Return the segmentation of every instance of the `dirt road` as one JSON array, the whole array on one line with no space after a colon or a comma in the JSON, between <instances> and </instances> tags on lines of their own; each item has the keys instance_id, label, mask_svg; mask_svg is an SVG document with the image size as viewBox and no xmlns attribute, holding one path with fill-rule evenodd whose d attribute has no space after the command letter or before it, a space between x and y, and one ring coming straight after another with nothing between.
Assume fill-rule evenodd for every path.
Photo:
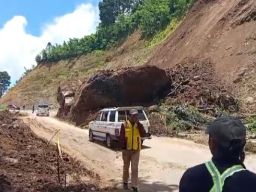
<instances>
[{"instance_id":1,"label":"dirt road","mask_svg":"<svg viewBox=\"0 0 256 192\"><path fill-rule=\"evenodd\" d=\"M141 191L148 192L157 192L178 191L178 187L179 181L185 169L196 164L202 163L210 159L211 156L207 147L202 145L196 144L190 141L172 138L158 137L153 137L153 139L145 141L145 146L141 153L141 158L139 170L140 184ZM88 141L88 131L60 121L52 117L36 117L31 115L28 117L24 118L24 122L28 124L31 128L38 136L49 140L56 130L60 129L60 141L62 149L70 155L74 156L83 163L88 168L100 175L103 180L103 185L119 186L121 182L122 170L122 163L121 152L108 149L103 144L97 143L92 143ZM247 155L246 164L248 168L256 172L256 162L255 164L256 155Z\"/></svg>"}]
</instances>

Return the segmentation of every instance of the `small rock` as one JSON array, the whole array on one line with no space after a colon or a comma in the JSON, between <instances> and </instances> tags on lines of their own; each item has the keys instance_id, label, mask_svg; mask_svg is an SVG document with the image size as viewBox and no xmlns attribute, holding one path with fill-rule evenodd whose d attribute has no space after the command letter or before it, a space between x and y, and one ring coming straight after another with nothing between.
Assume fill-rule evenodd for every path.
<instances>
[{"instance_id":1,"label":"small rock","mask_svg":"<svg viewBox=\"0 0 256 192\"><path fill-rule=\"evenodd\" d=\"M69 158L68 157L64 157L63 159L65 162L69 162Z\"/></svg>"},{"instance_id":2,"label":"small rock","mask_svg":"<svg viewBox=\"0 0 256 192\"><path fill-rule=\"evenodd\" d=\"M4 157L3 160L7 162L13 163L14 164L18 163L18 159L11 158L7 157Z\"/></svg>"},{"instance_id":3,"label":"small rock","mask_svg":"<svg viewBox=\"0 0 256 192\"><path fill-rule=\"evenodd\" d=\"M19 177L22 177L22 174L20 173L16 175Z\"/></svg>"},{"instance_id":4,"label":"small rock","mask_svg":"<svg viewBox=\"0 0 256 192\"><path fill-rule=\"evenodd\" d=\"M233 83L238 83L242 81L242 77L240 76L238 76L234 81L233 79Z\"/></svg>"},{"instance_id":5,"label":"small rock","mask_svg":"<svg viewBox=\"0 0 256 192\"><path fill-rule=\"evenodd\" d=\"M195 76L192 78L196 81L199 81L200 80L200 76Z\"/></svg>"},{"instance_id":6,"label":"small rock","mask_svg":"<svg viewBox=\"0 0 256 192\"><path fill-rule=\"evenodd\" d=\"M37 154L36 153L32 153L31 155L30 153L30 157L34 157L32 158L36 157Z\"/></svg>"},{"instance_id":7,"label":"small rock","mask_svg":"<svg viewBox=\"0 0 256 192\"><path fill-rule=\"evenodd\" d=\"M152 105L154 106L150 106L148 110L150 111L148 112L158 112L159 110L158 111L158 106L156 105Z\"/></svg>"},{"instance_id":8,"label":"small rock","mask_svg":"<svg viewBox=\"0 0 256 192\"><path fill-rule=\"evenodd\" d=\"M43 180L40 178L38 179L37 180L38 183L42 183Z\"/></svg>"},{"instance_id":9,"label":"small rock","mask_svg":"<svg viewBox=\"0 0 256 192\"><path fill-rule=\"evenodd\" d=\"M243 77L246 73L246 69L244 69L240 71L237 75L239 77Z\"/></svg>"},{"instance_id":10,"label":"small rock","mask_svg":"<svg viewBox=\"0 0 256 192\"><path fill-rule=\"evenodd\" d=\"M14 128L13 125L9 125L8 128L9 129L13 129Z\"/></svg>"},{"instance_id":11,"label":"small rock","mask_svg":"<svg viewBox=\"0 0 256 192\"><path fill-rule=\"evenodd\" d=\"M252 97L247 97L245 100L246 104L253 104L254 102L254 98Z\"/></svg>"},{"instance_id":12,"label":"small rock","mask_svg":"<svg viewBox=\"0 0 256 192\"><path fill-rule=\"evenodd\" d=\"M249 139L256 139L256 134L253 134L249 136Z\"/></svg>"}]
</instances>

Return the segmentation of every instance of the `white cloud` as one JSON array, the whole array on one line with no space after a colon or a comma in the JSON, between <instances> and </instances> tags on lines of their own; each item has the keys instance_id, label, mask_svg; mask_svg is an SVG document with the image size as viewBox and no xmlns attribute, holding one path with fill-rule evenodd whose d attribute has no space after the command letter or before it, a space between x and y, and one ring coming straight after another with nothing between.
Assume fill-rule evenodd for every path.
<instances>
[{"instance_id":1,"label":"white cloud","mask_svg":"<svg viewBox=\"0 0 256 192\"><path fill-rule=\"evenodd\" d=\"M26 31L27 21L25 17L21 16L15 16L4 25L0 30L0 71L6 70L11 76L13 82L19 78L24 71L24 67L29 68L35 63L35 56L45 47L48 42L55 43L61 43L65 40L67 40L70 38L80 38L86 35L90 34L94 32L98 24L99 20L98 8L90 4L81 4L71 13L55 18L54 21L42 27L42 34L38 37L27 33Z\"/></svg>"},{"instance_id":2,"label":"white cloud","mask_svg":"<svg viewBox=\"0 0 256 192\"><path fill-rule=\"evenodd\" d=\"M98 24L99 20L98 18L99 12L98 14L98 9L90 4L82 4L72 13L59 17L55 18L53 23L47 25L42 28L44 32L41 38L47 41L59 43L71 37L75 37L79 38L92 33L95 32L95 29Z\"/></svg>"}]
</instances>

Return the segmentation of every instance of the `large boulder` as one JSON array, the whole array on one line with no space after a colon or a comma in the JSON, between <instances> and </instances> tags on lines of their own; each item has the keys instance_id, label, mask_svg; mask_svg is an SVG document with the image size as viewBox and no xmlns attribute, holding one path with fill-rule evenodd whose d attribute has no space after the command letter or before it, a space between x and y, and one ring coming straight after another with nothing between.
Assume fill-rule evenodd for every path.
<instances>
[{"instance_id":1,"label":"large boulder","mask_svg":"<svg viewBox=\"0 0 256 192\"><path fill-rule=\"evenodd\" d=\"M86 83L82 85L71 110L71 120L75 122L79 125L84 123L85 119L88 115L90 111L94 111L101 108L108 107L128 106L133 105L144 105L151 104L167 95L170 91L171 87L171 82L168 77L165 70L160 69L154 66L145 66L143 67L129 68L121 70L116 72L110 71L104 71L97 74L93 77Z\"/></svg>"},{"instance_id":2,"label":"large boulder","mask_svg":"<svg viewBox=\"0 0 256 192\"><path fill-rule=\"evenodd\" d=\"M74 103L74 98L75 94L74 90L68 88L64 88L58 87L57 96L57 100L59 104L60 107L59 108L57 116L60 117L65 117L69 114L71 107Z\"/></svg>"}]
</instances>

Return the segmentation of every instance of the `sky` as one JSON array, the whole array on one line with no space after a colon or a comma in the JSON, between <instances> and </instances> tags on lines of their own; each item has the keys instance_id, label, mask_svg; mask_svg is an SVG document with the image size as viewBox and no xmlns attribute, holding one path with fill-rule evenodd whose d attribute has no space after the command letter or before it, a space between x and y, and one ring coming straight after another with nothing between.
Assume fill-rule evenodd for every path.
<instances>
[{"instance_id":1,"label":"sky","mask_svg":"<svg viewBox=\"0 0 256 192\"><path fill-rule=\"evenodd\" d=\"M40 51L45 48L49 41L53 44L62 42L71 38L80 38L95 32L99 22L98 0L0 0L0 71L7 71L11 77L12 84L21 77L25 69L30 69L32 65L36 65L35 58Z\"/></svg>"}]
</instances>

